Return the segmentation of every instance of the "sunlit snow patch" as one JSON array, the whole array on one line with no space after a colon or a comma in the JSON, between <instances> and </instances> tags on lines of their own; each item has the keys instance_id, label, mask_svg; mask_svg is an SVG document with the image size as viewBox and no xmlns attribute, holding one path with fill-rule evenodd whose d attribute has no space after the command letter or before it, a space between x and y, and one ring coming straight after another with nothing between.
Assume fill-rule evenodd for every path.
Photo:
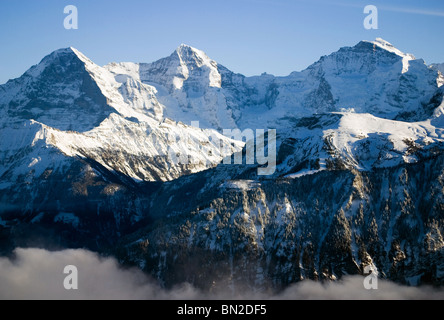
<instances>
[{"instance_id":1,"label":"sunlit snow patch","mask_svg":"<svg viewBox=\"0 0 444 320\"><path fill-rule=\"evenodd\" d=\"M293 179L299 178L304 176L311 175L315 174L319 172L324 171L324 169L317 170L313 170L305 169L296 173L290 174L285 176L284 178Z\"/></svg>"},{"instance_id":2,"label":"sunlit snow patch","mask_svg":"<svg viewBox=\"0 0 444 320\"><path fill-rule=\"evenodd\" d=\"M240 190L244 191L251 190L258 188L262 185L257 181L251 180L232 180L230 181L226 181L223 185L222 183L221 188L228 189L233 189Z\"/></svg>"}]
</instances>

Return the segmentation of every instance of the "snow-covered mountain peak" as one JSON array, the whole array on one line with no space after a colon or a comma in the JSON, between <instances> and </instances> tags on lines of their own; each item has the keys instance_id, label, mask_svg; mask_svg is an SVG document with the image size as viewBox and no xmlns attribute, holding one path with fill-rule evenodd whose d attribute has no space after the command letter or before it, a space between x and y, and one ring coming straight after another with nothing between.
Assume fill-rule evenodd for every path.
<instances>
[{"instance_id":1,"label":"snow-covered mountain peak","mask_svg":"<svg viewBox=\"0 0 444 320\"><path fill-rule=\"evenodd\" d=\"M395 54L401 57L409 58L410 60L414 60L416 59L414 55L409 53L405 53L400 50L394 46L394 45L387 41L381 38L376 38L375 41L361 41L364 42L373 44L374 48L378 47L379 48Z\"/></svg>"},{"instance_id":2,"label":"snow-covered mountain peak","mask_svg":"<svg viewBox=\"0 0 444 320\"><path fill-rule=\"evenodd\" d=\"M106 71L96 65L78 50L71 47L57 50L48 55L38 64L32 67L21 77L10 81L2 87L4 92L0 97L0 107L5 115L4 122L12 121L35 120L48 126L61 130L69 130L83 132L90 130L103 121L113 110L108 104L103 92L99 86L103 83L110 83L111 76L107 76Z\"/></svg>"},{"instance_id":3,"label":"snow-covered mountain peak","mask_svg":"<svg viewBox=\"0 0 444 320\"><path fill-rule=\"evenodd\" d=\"M369 42L372 43L374 47L374 50L376 50L376 47L395 54L401 57L402 57L403 68L402 73L406 73L409 69L409 61L414 60L416 60L416 58L413 54L407 53L405 53L395 47L394 45L387 41L381 38L376 38L376 40L374 41Z\"/></svg>"},{"instance_id":4,"label":"snow-covered mountain peak","mask_svg":"<svg viewBox=\"0 0 444 320\"><path fill-rule=\"evenodd\" d=\"M181 60L185 63L196 63L197 66L200 67L207 64L212 61L207 55L206 53L201 50L197 49L185 44L181 44L175 51Z\"/></svg>"},{"instance_id":5,"label":"snow-covered mountain peak","mask_svg":"<svg viewBox=\"0 0 444 320\"><path fill-rule=\"evenodd\" d=\"M308 68L308 71L313 75L320 75L333 72L338 75L345 73L359 73L366 76L376 71L381 72L386 72L388 68L393 68L398 74L398 70L404 73L408 71L410 61L416 58L412 55L403 53L388 42L382 39L378 39L375 41L368 41L364 40L351 47L344 47L333 53L323 57Z\"/></svg>"},{"instance_id":6,"label":"snow-covered mountain peak","mask_svg":"<svg viewBox=\"0 0 444 320\"><path fill-rule=\"evenodd\" d=\"M60 59L67 57L77 58L84 62L92 63L92 61L81 52L77 49L73 47L69 47L65 48L62 48L54 51L45 57L42 61L43 62L60 62Z\"/></svg>"},{"instance_id":7,"label":"snow-covered mountain peak","mask_svg":"<svg viewBox=\"0 0 444 320\"><path fill-rule=\"evenodd\" d=\"M169 56L151 63L113 63L103 67L114 76L113 77L118 83L125 83L130 78L149 86L152 94L156 96L158 102L165 107L165 112L162 116L189 124L193 121L199 121L203 127L212 128L226 128L237 127L233 121L226 105L226 100L222 87L222 73L231 73L211 59L202 51L187 45L182 44Z\"/></svg>"},{"instance_id":8,"label":"snow-covered mountain peak","mask_svg":"<svg viewBox=\"0 0 444 320\"><path fill-rule=\"evenodd\" d=\"M176 52L181 56L194 56L192 55L206 57L208 58L205 52L203 52L203 51L193 47L186 44L182 44L177 47Z\"/></svg>"},{"instance_id":9,"label":"snow-covered mountain peak","mask_svg":"<svg viewBox=\"0 0 444 320\"><path fill-rule=\"evenodd\" d=\"M62 48L55 50L46 57L52 57L69 54L74 54L78 56L79 57L86 58L86 60L89 60L84 54L74 47L70 46L71 47Z\"/></svg>"},{"instance_id":10,"label":"snow-covered mountain peak","mask_svg":"<svg viewBox=\"0 0 444 320\"><path fill-rule=\"evenodd\" d=\"M391 43L383 39L378 37L378 39L377 37L373 43L374 43L381 46L386 47L396 48L391 44Z\"/></svg>"},{"instance_id":11,"label":"snow-covered mountain peak","mask_svg":"<svg viewBox=\"0 0 444 320\"><path fill-rule=\"evenodd\" d=\"M116 81L120 82L125 81L128 76L138 81L148 84L152 84L161 91L167 90L171 93L178 91L183 91L185 82L191 87L198 89L213 87L220 88L222 80L218 68L218 63L211 59L202 51L182 43L171 55L151 63L112 63L104 67L116 77Z\"/></svg>"},{"instance_id":12,"label":"snow-covered mountain peak","mask_svg":"<svg viewBox=\"0 0 444 320\"><path fill-rule=\"evenodd\" d=\"M43 58L38 64L30 68L24 75L32 77L37 77L45 70L50 66L54 65L58 65L62 68L68 67L72 65L75 60L81 60L82 62L90 60L77 50L71 47L67 47L69 48L64 48L56 50L51 53Z\"/></svg>"},{"instance_id":13,"label":"snow-covered mountain peak","mask_svg":"<svg viewBox=\"0 0 444 320\"><path fill-rule=\"evenodd\" d=\"M175 53L179 58L181 68L185 77L188 78L192 72L193 73L194 69L205 69L196 73L199 75L204 74L208 74L210 87L221 87L221 76L218 70L218 64L214 60L210 59L206 53L200 50L185 44L181 44L176 50Z\"/></svg>"},{"instance_id":14,"label":"snow-covered mountain peak","mask_svg":"<svg viewBox=\"0 0 444 320\"><path fill-rule=\"evenodd\" d=\"M55 50L47 56L51 56L60 55L74 53L76 49L73 47L65 47L67 48L62 48Z\"/></svg>"}]
</instances>

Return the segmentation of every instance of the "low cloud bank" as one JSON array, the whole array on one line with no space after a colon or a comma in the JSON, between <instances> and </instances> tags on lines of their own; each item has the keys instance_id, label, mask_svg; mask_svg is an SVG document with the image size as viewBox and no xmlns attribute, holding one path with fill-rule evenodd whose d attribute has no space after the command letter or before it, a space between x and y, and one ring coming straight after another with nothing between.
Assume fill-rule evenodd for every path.
<instances>
[{"instance_id":1,"label":"low cloud bank","mask_svg":"<svg viewBox=\"0 0 444 320\"><path fill-rule=\"evenodd\" d=\"M365 290L362 276L349 276L338 282L328 284L306 281L291 286L279 295L271 296L263 294L250 292L238 293L234 295L229 289L225 292L217 292L207 295L189 285L183 285L170 290L163 289L138 269L122 269L116 260L111 258L101 258L97 254L83 250L67 250L56 252L51 252L39 249L16 249L15 254L16 258L12 260L4 257L0 258L0 299L133 299L179 299L184 300L207 299L233 299L233 295L239 299L393 299L401 300L406 299L444 299L444 290L440 290L429 287L405 287L386 281L378 280L378 290ZM78 273L78 290L66 290L64 286L66 277L71 275L63 273L66 265L73 265L77 267Z\"/></svg>"}]
</instances>

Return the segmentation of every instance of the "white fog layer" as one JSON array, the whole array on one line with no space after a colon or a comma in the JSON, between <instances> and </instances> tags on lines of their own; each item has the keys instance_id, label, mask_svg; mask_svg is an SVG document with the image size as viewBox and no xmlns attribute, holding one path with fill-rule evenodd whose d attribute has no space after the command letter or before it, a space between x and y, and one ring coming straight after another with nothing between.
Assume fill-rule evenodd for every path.
<instances>
[{"instance_id":1,"label":"white fog layer","mask_svg":"<svg viewBox=\"0 0 444 320\"><path fill-rule=\"evenodd\" d=\"M202 293L188 284L184 284L171 290L163 289L147 276L137 269L122 269L114 258L102 258L93 252L82 250L67 250L56 252L51 252L39 249L16 249L14 259L0 257L0 299L182 299L186 300L201 299L371 299L444 299L444 290L437 290L430 287L407 287L382 280L378 280L378 290L366 290L363 284L364 276L347 276L340 281L328 284L323 284L310 281L305 281L291 286L282 293L271 296L259 293L249 292L232 292L229 288L224 292L215 292L210 295ZM73 265L77 267L78 273L78 290L66 290L64 286L64 279L70 275L62 273L66 265Z\"/></svg>"}]
</instances>

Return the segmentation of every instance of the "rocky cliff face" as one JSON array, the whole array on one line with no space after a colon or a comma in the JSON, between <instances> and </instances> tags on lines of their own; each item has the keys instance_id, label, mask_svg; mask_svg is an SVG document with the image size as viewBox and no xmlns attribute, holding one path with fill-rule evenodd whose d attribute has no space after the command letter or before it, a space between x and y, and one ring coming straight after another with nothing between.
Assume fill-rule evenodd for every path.
<instances>
[{"instance_id":1,"label":"rocky cliff face","mask_svg":"<svg viewBox=\"0 0 444 320\"><path fill-rule=\"evenodd\" d=\"M2 107L2 127L10 126L12 120L17 123L24 120L35 120L60 130L83 132L90 130L99 125L113 110L107 106L107 102L100 89L88 71L85 63L75 49L69 48L56 51L43 59L39 65L33 67L20 78L13 80L2 86L2 93L0 97L0 103Z\"/></svg>"},{"instance_id":2,"label":"rocky cliff face","mask_svg":"<svg viewBox=\"0 0 444 320\"><path fill-rule=\"evenodd\" d=\"M199 192L201 185L205 187L207 179L217 177L218 173L208 172L196 175L192 182L179 180L164 185L159 192L158 202L151 208L154 212L169 212L166 217L122 240L118 253L123 261L136 264L168 286L183 282L189 282L207 289L230 286L239 289L244 286L261 290L268 288L280 289L303 279L328 280L337 279L346 274L362 274L366 266L370 266L382 277L413 285L428 283L444 284L444 269L442 228L443 216L443 156L439 155L418 163L366 172L344 170L328 171L295 179L281 179L258 182L244 179L220 180L220 184L207 188L204 194ZM173 203L191 184L197 188L189 192L199 199L184 207Z\"/></svg>"}]
</instances>

